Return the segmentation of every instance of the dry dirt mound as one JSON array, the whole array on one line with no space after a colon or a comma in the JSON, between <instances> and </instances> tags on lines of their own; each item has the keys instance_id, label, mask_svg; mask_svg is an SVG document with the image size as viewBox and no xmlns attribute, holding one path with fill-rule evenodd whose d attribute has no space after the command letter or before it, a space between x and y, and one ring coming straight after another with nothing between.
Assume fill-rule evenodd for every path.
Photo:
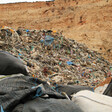
<instances>
[{"instance_id":1,"label":"dry dirt mound","mask_svg":"<svg viewBox=\"0 0 112 112\"><path fill-rule=\"evenodd\" d=\"M111 14L112 10L112 1L110 0L55 0L55 2L37 3L24 3L14 4L0 5L0 25L6 25L11 27L16 28L20 26L30 29L35 29L33 28L40 29L52 29L58 31L58 30L62 30L64 35L69 38L75 39L79 42L84 43L90 48L97 51L101 52L105 58L112 62L112 43L111 45L112 40L111 35L112 37L112 18Z\"/></svg>"}]
</instances>

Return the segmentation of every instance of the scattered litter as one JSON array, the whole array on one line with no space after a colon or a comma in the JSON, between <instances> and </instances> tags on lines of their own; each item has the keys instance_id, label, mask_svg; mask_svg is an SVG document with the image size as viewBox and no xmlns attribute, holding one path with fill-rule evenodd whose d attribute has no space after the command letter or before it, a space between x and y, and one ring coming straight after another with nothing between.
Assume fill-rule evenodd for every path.
<instances>
[{"instance_id":1,"label":"scattered litter","mask_svg":"<svg viewBox=\"0 0 112 112\"><path fill-rule=\"evenodd\" d=\"M55 33L51 30L32 30L21 28L20 27L16 30L15 30L9 27L2 27L0 30L0 49L3 50L7 51L12 54L16 56L26 64L31 75L31 76L42 79L42 80L53 81L53 79L57 80L56 77L60 77L63 79L58 81L59 84L68 84L70 83L80 85L90 86L94 87L103 81L108 77L112 77L112 64L111 64L101 56L98 52L90 50L90 49L83 44L78 43L74 40L66 38L60 33L55 31ZM11 30L10 29L14 30L12 34ZM57 75L55 77L54 73L55 74Z\"/></svg>"}]
</instances>

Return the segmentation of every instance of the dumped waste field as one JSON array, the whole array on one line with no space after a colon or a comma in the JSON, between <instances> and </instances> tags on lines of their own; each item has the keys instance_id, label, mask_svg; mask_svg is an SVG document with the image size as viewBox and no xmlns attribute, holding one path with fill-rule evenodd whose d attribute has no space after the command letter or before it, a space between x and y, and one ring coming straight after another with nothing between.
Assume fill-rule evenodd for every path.
<instances>
[{"instance_id":1,"label":"dumped waste field","mask_svg":"<svg viewBox=\"0 0 112 112\"><path fill-rule=\"evenodd\" d=\"M110 77L112 74L112 65L106 60L97 52L89 49L86 45L78 43L77 41L70 39L67 38L62 35L62 32L58 32L50 30L32 30L21 28L20 27L16 30L13 29L8 27L3 27L0 34L1 36L1 50L5 50L14 55L24 62L25 65L27 65L30 75L36 78L40 78L41 79L52 83L65 84L73 84L89 86L95 87L97 85L101 82L105 80L105 78Z\"/></svg>"},{"instance_id":2,"label":"dumped waste field","mask_svg":"<svg viewBox=\"0 0 112 112\"><path fill-rule=\"evenodd\" d=\"M99 52L102 53L102 56L107 59L111 62L112 58L112 18L111 14L112 10L112 1L110 0L99 0L55 0L54 2L26 3L12 4L0 5L0 11L3 13L0 13L0 25L3 26L1 25L9 26L16 29L20 26L29 29L39 29L37 30L43 29L47 29L59 31L63 31L63 35L67 38L71 38L77 41L77 42L84 43L91 49Z\"/></svg>"}]
</instances>

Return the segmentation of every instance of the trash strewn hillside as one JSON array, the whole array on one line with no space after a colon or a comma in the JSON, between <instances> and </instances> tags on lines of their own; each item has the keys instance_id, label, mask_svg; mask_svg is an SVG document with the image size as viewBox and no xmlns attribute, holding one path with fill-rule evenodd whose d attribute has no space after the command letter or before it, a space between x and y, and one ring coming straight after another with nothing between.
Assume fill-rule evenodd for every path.
<instances>
[{"instance_id":1,"label":"trash strewn hillside","mask_svg":"<svg viewBox=\"0 0 112 112\"><path fill-rule=\"evenodd\" d=\"M98 52L102 53L102 56L110 62L112 63L112 35L112 18L111 14L112 10L112 0L56 0L53 2L45 2L25 3L21 3L0 5L0 12L1 10L0 17L0 25L10 26L14 28L18 28L19 26L23 27L30 29L38 29L40 30L44 28L45 29L50 29L58 31L63 31L63 35L67 37L65 38L70 38L75 40L80 43L85 43L88 47L89 48Z\"/></svg>"},{"instance_id":2,"label":"trash strewn hillside","mask_svg":"<svg viewBox=\"0 0 112 112\"><path fill-rule=\"evenodd\" d=\"M58 32L50 30L32 30L26 29L19 27L17 31L11 28L7 27L2 27L0 30L0 49L3 50L7 51L16 56L26 64L30 73L33 77L39 78L43 80L47 80L48 82L62 84L73 84L82 85L95 86L101 82L105 80L105 78L110 77L112 74L112 65L100 55L100 53L91 50L84 45L79 43L74 40L70 39L68 39L62 35L62 32Z\"/></svg>"}]
</instances>

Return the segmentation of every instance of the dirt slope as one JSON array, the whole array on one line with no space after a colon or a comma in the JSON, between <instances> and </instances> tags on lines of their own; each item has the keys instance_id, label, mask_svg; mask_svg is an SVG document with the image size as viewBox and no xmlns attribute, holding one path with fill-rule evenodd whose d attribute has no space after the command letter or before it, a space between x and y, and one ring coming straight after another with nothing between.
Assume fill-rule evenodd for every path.
<instances>
[{"instance_id":1,"label":"dirt slope","mask_svg":"<svg viewBox=\"0 0 112 112\"><path fill-rule=\"evenodd\" d=\"M58 31L63 31L63 36L64 34L67 38L71 38L83 43L84 43L91 49L101 52L105 58L112 62L112 4L111 6L112 2L111 0L100 0L55 0L55 2L51 2L43 3L44 2L38 3L24 3L14 4L0 5L0 26L5 25L10 26L14 28L16 28L20 26L30 29L52 29Z\"/></svg>"}]
</instances>

